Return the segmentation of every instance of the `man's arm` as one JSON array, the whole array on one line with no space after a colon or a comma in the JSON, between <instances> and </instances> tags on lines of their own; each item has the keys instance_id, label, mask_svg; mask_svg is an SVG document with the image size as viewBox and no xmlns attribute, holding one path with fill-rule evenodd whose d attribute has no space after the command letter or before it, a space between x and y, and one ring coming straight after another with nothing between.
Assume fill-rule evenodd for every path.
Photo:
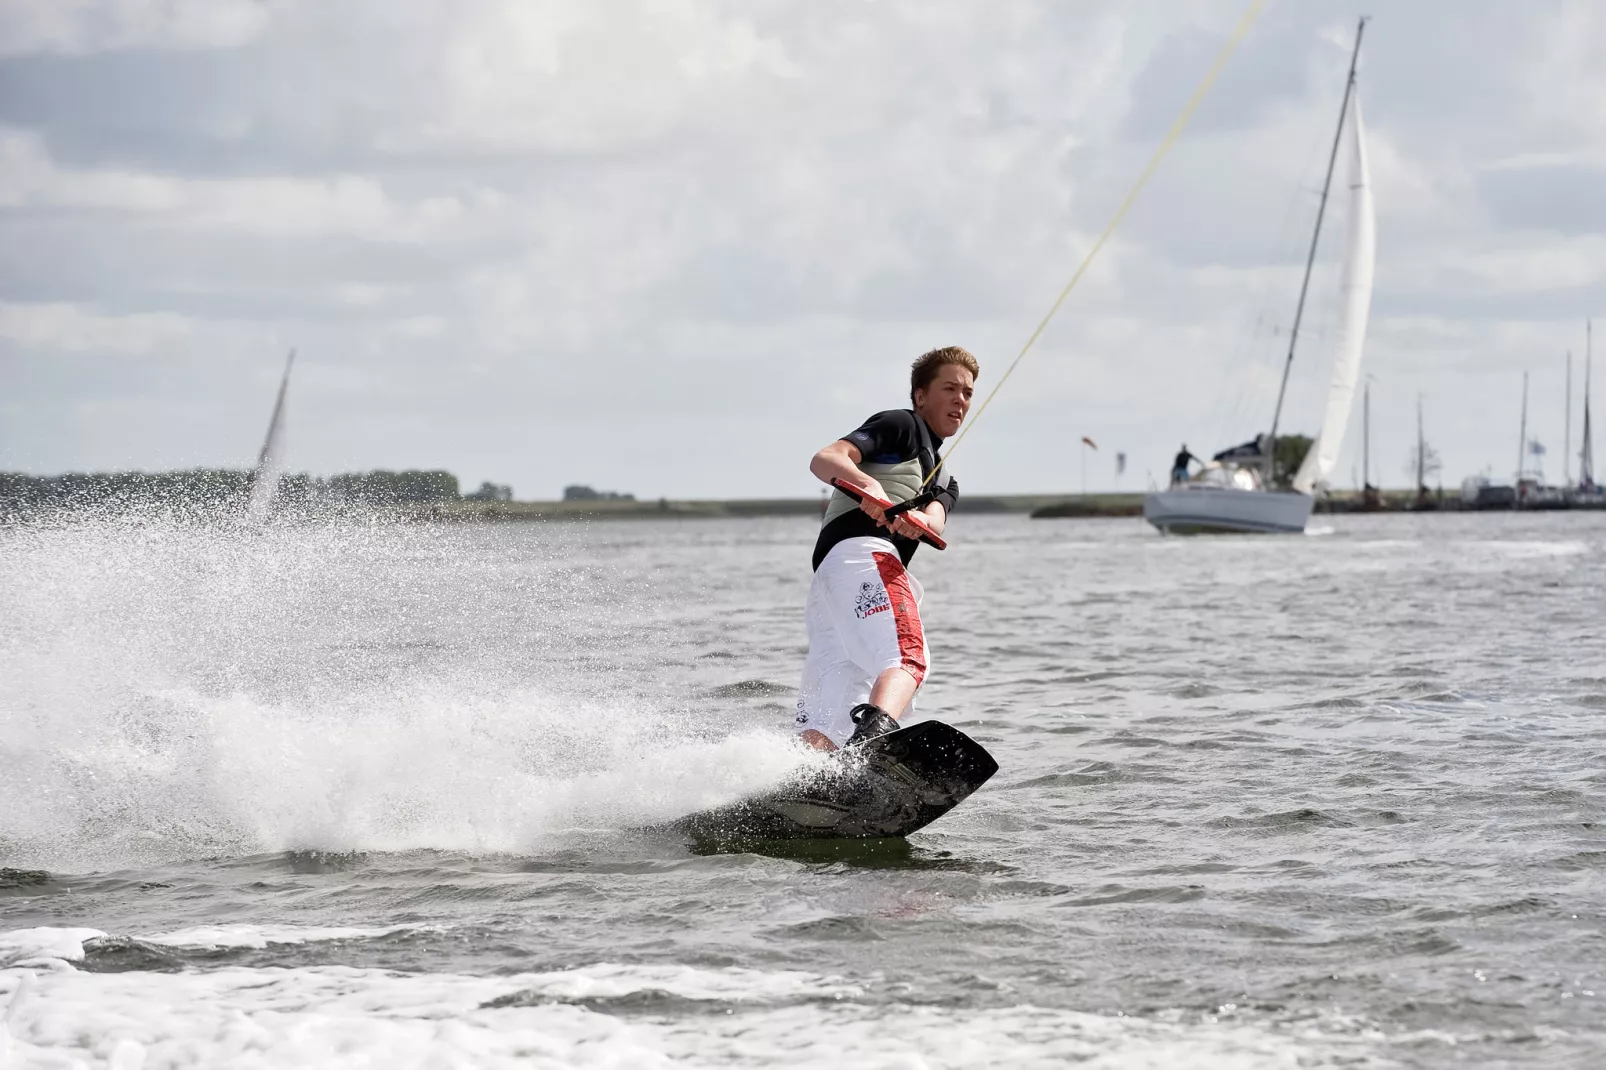
<instances>
[{"instance_id":1,"label":"man's arm","mask_svg":"<svg viewBox=\"0 0 1606 1070\"><path fill-rule=\"evenodd\" d=\"M942 502L935 501L918 510L911 510L919 513L933 533L940 536L944 533L946 523L947 511Z\"/></svg>"},{"instance_id":2,"label":"man's arm","mask_svg":"<svg viewBox=\"0 0 1606 1070\"><path fill-rule=\"evenodd\" d=\"M887 500L887 494L878 481L857 467L863 455L853 443L840 439L827 445L816 453L810 463L810 472L823 482L830 484L833 479L840 479L863 490L877 498ZM859 507L879 524L885 525L885 514L882 508L867 497L859 502ZM909 537L918 537L918 531L910 525L904 524L912 533ZM899 530L895 521L892 530Z\"/></svg>"},{"instance_id":3,"label":"man's arm","mask_svg":"<svg viewBox=\"0 0 1606 1070\"><path fill-rule=\"evenodd\" d=\"M865 448L877 456L882 451L900 454L917 447L915 440L917 418L906 410L878 412L852 433L827 445L816 453L810 464L810 472L827 484L837 479L884 500L889 497L877 480L858 467L863 460ZM939 490L936 501L893 517L889 523L883 508L866 499L860 501L860 509L879 524L904 537L918 540L925 534L906 517L917 517L927 523L933 533L939 535L945 525L947 513L957 492L957 485L950 481L949 485Z\"/></svg>"},{"instance_id":4,"label":"man's arm","mask_svg":"<svg viewBox=\"0 0 1606 1070\"><path fill-rule=\"evenodd\" d=\"M944 482L933 482L928 492L933 500L918 510L931 530L940 537L945 530L947 515L957 503L959 488L957 480L951 477Z\"/></svg>"},{"instance_id":5,"label":"man's arm","mask_svg":"<svg viewBox=\"0 0 1606 1070\"><path fill-rule=\"evenodd\" d=\"M811 460L809 468L815 477L828 484L834 479L840 479L885 500L886 495L879 482L858 468L863 453L852 443L840 438L820 449Z\"/></svg>"},{"instance_id":6,"label":"man's arm","mask_svg":"<svg viewBox=\"0 0 1606 1070\"><path fill-rule=\"evenodd\" d=\"M818 451L810 463L810 472L827 484L834 479L840 479L859 488L880 499L887 500L886 492L879 482L857 467L863 455L854 444L845 440L837 440ZM888 524L883 508L866 497L859 502L860 509L881 525L904 537L919 540L923 533L901 513ZM920 513L935 534L941 535L946 519L946 511L941 502L932 502L922 509L909 511Z\"/></svg>"}]
</instances>

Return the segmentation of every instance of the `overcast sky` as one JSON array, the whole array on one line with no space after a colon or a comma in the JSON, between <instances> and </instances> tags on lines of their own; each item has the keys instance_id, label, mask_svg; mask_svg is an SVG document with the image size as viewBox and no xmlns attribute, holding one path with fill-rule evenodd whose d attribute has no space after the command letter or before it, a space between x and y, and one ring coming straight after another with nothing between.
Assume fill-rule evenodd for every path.
<instances>
[{"instance_id":1,"label":"overcast sky","mask_svg":"<svg viewBox=\"0 0 1606 1070\"><path fill-rule=\"evenodd\" d=\"M288 466L302 471L445 466L466 482L510 482L519 498L555 497L571 481L656 497L812 495L808 455L876 410L905 405L908 362L927 348L959 343L981 358L983 391L996 381L1106 221L1239 17L1244 0L885 2L834 0L0 0L0 469L35 471L249 465L259 447L286 349L301 351L289 401ZM1393 0L1370 8L1361 71L1378 216L1378 272L1365 369L1371 375L1374 478L1404 486L1418 392L1449 484L1487 468L1503 479L1516 466L1522 373L1531 371L1530 430L1547 445L1546 474L1561 477L1566 353L1573 350L1576 451L1586 317L1606 312L1606 6L1592 0ZM1081 435L1094 438L1090 485L1141 490L1182 441L1204 454L1266 430L1358 8L1325 0L1282 0L1264 16L1110 247L953 460L967 491L1075 491ZM1315 432L1329 368L1343 213L1330 217L1282 427ZM1359 404L1335 479L1349 486L1360 440ZM1128 474L1114 478L1114 452L1130 454Z\"/></svg>"}]
</instances>

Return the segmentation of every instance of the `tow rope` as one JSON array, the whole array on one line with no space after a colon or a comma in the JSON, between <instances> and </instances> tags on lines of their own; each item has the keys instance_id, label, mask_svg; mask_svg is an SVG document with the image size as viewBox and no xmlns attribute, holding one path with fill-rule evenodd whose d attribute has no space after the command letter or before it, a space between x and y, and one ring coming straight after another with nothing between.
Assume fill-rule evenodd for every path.
<instances>
[{"instance_id":1,"label":"tow rope","mask_svg":"<svg viewBox=\"0 0 1606 1070\"><path fill-rule=\"evenodd\" d=\"M1231 57L1265 7L1268 0L1252 0L1233 32L1216 57L1213 63L1097 240L1007 369L949 446L944 460L948 459L1042 335L1051 321L1124 218L1164 158L1176 142ZM922 483L922 487L929 483L936 472L935 467Z\"/></svg>"}]
</instances>

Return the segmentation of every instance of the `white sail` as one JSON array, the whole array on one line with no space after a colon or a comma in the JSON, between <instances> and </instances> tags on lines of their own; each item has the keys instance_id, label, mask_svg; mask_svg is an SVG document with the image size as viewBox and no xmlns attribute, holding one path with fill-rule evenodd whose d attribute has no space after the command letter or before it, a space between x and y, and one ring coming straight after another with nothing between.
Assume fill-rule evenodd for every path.
<instances>
[{"instance_id":1,"label":"white sail","mask_svg":"<svg viewBox=\"0 0 1606 1070\"><path fill-rule=\"evenodd\" d=\"M265 439L261 448L253 478L248 506L249 516L254 520L264 519L271 509L283 468L285 404L290 372L296 354L293 348L288 356Z\"/></svg>"},{"instance_id":2,"label":"white sail","mask_svg":"<svg viewBox=\"0 0 1606 1070\"><path fill-rule=\"evenodd\" d=\"M1340 288L1341 310L1333 369L1322 428L1295 477L1294 489L1309 494L1317 483L1325 482L1335 467L1352 406L1359 375L1372 295L1375 263L1375 224L1373 200L1367 164L1361 111L1358 93L1351 101L1351 165L1349 230Z\"/></svg>"}]
</instances>

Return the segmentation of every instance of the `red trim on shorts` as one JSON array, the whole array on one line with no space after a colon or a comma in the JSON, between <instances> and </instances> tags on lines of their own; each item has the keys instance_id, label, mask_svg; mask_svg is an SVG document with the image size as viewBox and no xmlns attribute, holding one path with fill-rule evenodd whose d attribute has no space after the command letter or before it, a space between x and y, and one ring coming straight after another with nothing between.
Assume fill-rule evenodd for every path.
<instances>
[{"instance_id":1,"label":"red trim on shorts","mask_svg":"<svg viewBox=\"0 0 1606 1070\"><path fill-rule=\"evenodd\" d=\"M905 569L898 555L884 552L871 552L880 577L887 592L894 617L902 667L913 677L917 687L921 686L927 667L923 630L916 601Z\"/></svg>"}]
</instances>

